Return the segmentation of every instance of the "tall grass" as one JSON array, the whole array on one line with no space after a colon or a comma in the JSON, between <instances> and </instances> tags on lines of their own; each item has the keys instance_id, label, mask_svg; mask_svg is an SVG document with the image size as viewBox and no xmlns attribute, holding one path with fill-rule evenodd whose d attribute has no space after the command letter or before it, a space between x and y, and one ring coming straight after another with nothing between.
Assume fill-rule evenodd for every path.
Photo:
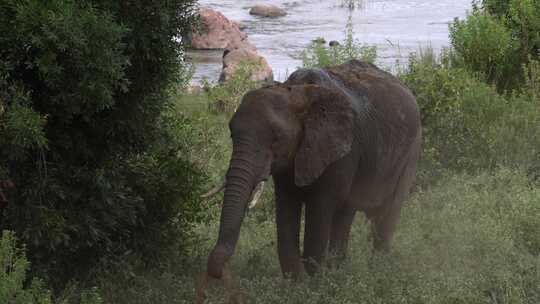
<instances>
[{"instance_id":1,"label":"tall grass","mask_svg":"<svg viewBox=\"0 0 540 304\"><path fill-rule=\"evenodd\" d=\"M353 226L348 259L341 266L323 268L323 272L314 277L305 277L300 283L282 279L276 253L275 223L270 219L262 222L253 212L247 216L232 264L238 293L243 293L248 303L501 303L538 303L540 297L540 187L532 187L526 173L519 170L500 168L491 173L471 174L446 172L436 185L415 193L405 206L392 253L388 255L373 255L368 236L368 226L363 216L359 214ZM200 244L189 260L180 265L172 263L162 269L134 275L128 280L129 284L108 278L107 283L115 303L192 303L195 277L205 269L206 255L215 241L218 224L215 220L211 225L199 227ZM227 303L228 294L219 281L214 281L207 291L208 303Z\"/></svg>"},{"instance_id":2,"label":"tall grass","mask_svg":"<svg viewBox=\"0 0 540 304\"><path fill-rule=\"evenodd\" d=\"M276 253L275 225L272 221L258 222L253 215L247 217L232 265L239 288L246 296L249 303L531 303L537 303L540 299L540 204L540 188L530 186L527 176L523 171L501 168L492 174L484 173L478 175L446 173L436 185L415 193L405 206L392 253L388 255L373 255L368 238L368 229L365 219L360 214L354 222L348 260L338 268L325 267L320 275L295 283L282 279ZM206 253L214 241L218 222L213 225L202 227L200 231L202 238L199 255L191 261L188 273L179 277L183 287L178 292L187 298L177 303L188 303L193 291L193 277L199 272L204 270ZM225 303L227 295L219 283L215 282L208 291L208 303Z\"/></svg>"}]
</instances>

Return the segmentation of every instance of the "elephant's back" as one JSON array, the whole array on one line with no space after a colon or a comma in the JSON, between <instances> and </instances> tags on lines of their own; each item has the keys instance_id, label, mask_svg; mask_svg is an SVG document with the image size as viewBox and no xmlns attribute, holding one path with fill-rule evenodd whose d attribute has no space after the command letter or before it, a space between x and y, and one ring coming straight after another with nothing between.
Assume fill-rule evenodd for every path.
<instances>
[{"instance_id":1,"label":"elephant's back","mask_svg":"<svg viewBox=\"0 0 540 304\"><path fill-rule=\"evenodd\" d=\"M325 69L320 69L316 68L310 69L302 68L297 70L289 76L287 80L284 84L287 85L300 85L313 84L322 86L327 87L335 87L335 83L334 78L333 80Z\"/></svg>"},{"instance_id":2,"label":"elephant's back","mask_svg":"<svg viewBox=\"0 0 540 304\"><path fill-rule=\"evenodd\" d=\"M419 110L416 100L411 91L394 76L387 72L380 69L372 64L356 60L352 60L344 64L327 69L328 73L332 78L338 79L349 92L358 97L354 102L359 102L363 104L367 102L369 105L367 109L376 115L380 116L378 122L391 128L399 130L399 136L405 136L411 141L415 138L420 126L420 117ZM409 134L403 134L404 131Z\"/></svg>"},{"instance_id":3,"label":"elephant's back","mask_svg":"<svg viewBox=\"0 0 540 304\"><path fill-rule=\"evenodd\" d=\"M331 89L339 90L349 96L354 109L362 120L367 116L374 117L378 115L376 124L382 129L387 129L391 131L380 131L391 137L399 137L407 142L413 140L420 127L420 115L416 100L410 90L405 86L393 75L380 69L373 64L357 60L351 60L343 64L323 69L299 69L292 74L284 84L289 85L316 84Z\"/></svg>"},{"instance_id":4,"label":"elephant's back","mask_svg":"<svg viewBox=\"0 0 540 304\"><path fill-rule=\"evenodd\" d=\"M379 68L374 64L358 60L351 60L343 64L327 68L326 71L335 78L337 78L344 82L345 82L346 87L348 82L352 82L365 80L370 79L379 79L377 80L390 83L401 84L397 78L391 74Z\"/></svg>"},{"instance_id":5,"label":"elephant's back","mask_svg":"<svg viewBox=\"0 0 540 304\"><path fill-rule=\"evenodd\" d=\"M393 75L378 68L372 64L354 60L341 65L327 69L328 74L338 82L342 83L343 87L354 97L351 102L359 104L362 109L367 112L360 121L360 129L365 130L372 136L371 140L377 143L372 146L379 147L367 156L375 167L388 166L388 172L392 172L415 145L416 139L420 135L421 129L420 115L416 100L410 90L406 87Z\"/></svg>"},{"instance_id":6,"label":"elephant's back","mask_svg":"<svg viewBox=\"0 0 540 304\"><path fill-rule=\"evenodd\" d=\"M284 85L296 85L313 84L322 86L331 89L339 90L350 96L353 102L359 104L368 104L373 101L368 97L375 97L374 93L384 92L390 89L394 92L402 92L416 106L415 99L407 88L394 76L371 63L365 62L358 60L351 60L343 64L322 69L300 69L291 74Z\"/></svg>"},{"instance_id":7,"label":"elephant's back","mask_svg":"<svg viewBox=\"0 0 540 304\"><path fill-rule=\"evenodd\" d=\"M417 107L415 98L407 87L400 82L395 76L379 68L373 64L357 60L352 60L343 64L325 69L325 71L334 82L339 84L340 87L352 94L359 97L360 102L379 103L389 99L393 99L398 98L400 103L405 103L414 108ZM367 97L366 101L363 97Z\"/></svg>"}]
</instances>

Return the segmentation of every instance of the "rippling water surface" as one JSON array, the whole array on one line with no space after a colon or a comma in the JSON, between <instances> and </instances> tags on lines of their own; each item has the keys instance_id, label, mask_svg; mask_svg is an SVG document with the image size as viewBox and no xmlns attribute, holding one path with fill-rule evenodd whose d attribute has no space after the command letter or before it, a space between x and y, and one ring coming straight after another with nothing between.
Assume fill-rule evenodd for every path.
<instances>
[{"instance_id":1,"label":"rippling water surface","mask_svg":"<svg viewBox=\"0 0 540 304\"><path fill-rule=\"evenodd\" d=\"M237 0L199 0L200 5L216 9L232 20L239 21L247 26L245 30L251 42L256 45L261 55L265 57L273 69L276 80L283 80L301 65L299 55L316 37L324 37L327 41L336 40L341 41L345 36L345 27L350 13L343 0L283 0L261 1ZM361 6L352 12L355 39L361 42L377 46L378 56L377 64L390 67L398 60L403 63L410 52L417 50L421 46L430 45L437 50L448 44L448 24L456 17L463 18L471 5L471 0L363 0ZM195 83L203 77L216 80L221 69L221 51L197 51L188 53L196 63ZM258 3L270 3L286 9L288 16L273 19L251 16L248 12L250 7Z\"/></svg>"}]
</instances>

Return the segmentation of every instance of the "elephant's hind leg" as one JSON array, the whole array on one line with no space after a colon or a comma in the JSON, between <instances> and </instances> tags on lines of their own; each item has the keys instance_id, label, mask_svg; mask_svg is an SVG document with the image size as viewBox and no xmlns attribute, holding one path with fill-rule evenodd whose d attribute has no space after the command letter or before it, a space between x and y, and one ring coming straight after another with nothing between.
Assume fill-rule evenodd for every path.
<instances>
[{"instance_id":1,"label":"elephant's hind leg","mask_svg":"<svg viewBox=\"0 0 540 304\"><path fill-rule=\"evenodd\" d=\"M373 212L366 212L367 215L371 223L371 236L373 241L374 249L388 252L390 249L390 244L399 221L402 205L409 193L412 185L415 179L416 168L416 164L418 157L416 149L414 149L410 154L408 161L405 165L396 184L393 194L386 200L382 206Z\"/></svg>"},{"instance_id":2,"label":"elephant's hind leg","mask_svg":"<svg viewBox=\"0 0 540 304\"><path fill-rule=\"evenodd\" d=\"M371 235L370 236L372 240L374 249L377 251L390 252L390 244L392 240L394 233L398 223L401 209L401 203L397 204L393 204L390 206L384 206L388 208L382 208L372 213L367 213L368 217L370 221Z\"/></svg>"}]
</instances>

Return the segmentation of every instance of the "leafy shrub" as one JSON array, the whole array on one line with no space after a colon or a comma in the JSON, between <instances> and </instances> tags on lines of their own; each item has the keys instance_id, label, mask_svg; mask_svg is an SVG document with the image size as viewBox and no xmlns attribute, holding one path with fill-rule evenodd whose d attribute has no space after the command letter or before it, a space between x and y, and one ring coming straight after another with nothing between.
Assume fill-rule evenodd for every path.
<instances>
[{"instance_id":1,"label":"leafy shrub","mask_svg":"<svg viewBox=\"0 0 540 304\"><path fill-rule=\"evenodd\" d=\"M530 59L528 64L524 65L524 73L525 85L523 88L523 94L528 95L532 99L536 100L540 100L540 60L536 60Z\"/></svg>"},{"instance_id":2,"label":"leafy shrub","mask_svg":"<svg viewBox=\"0 0 540 304\"><path fill-rule=\"evenodd\" d=\"M482 0L477 2L481 2L482 6L490 13L494 15L500 16L504 16L508 14L509 9L511 1L507 0ZM475 3L476 7L477 6L479 5Z\"/></svg>"},{"instance_id":3,"label":"leafy shrub","mask_svg":"<svg viewBox=\"0 0 540 304\"><path fill-rule=\"evenodd\" d=\"M456 53L456 61L472 71L481 73L492 83L496 84L500 91L519 88L523 82L522 66L532 59L537 60L540 55L540 1L536 0L484 0L481 7L475 5L471 14L463 21L455 20L450 27L450 37L452 45Z\"/></svg>"},{"instance_id":4,"label":"leafy shrub","mask_svg":"<svg viewBox=\"0 0 540 304\"><path fill-rule=\"evenodd\" d=\"M26 257L23 249L17 246L17 240L14 233L6 230L2 232L0 243L0 303L27 304L52 304L51 295L49 291L44 288L44 284L39 279L34 278L28 287L26 283L27 279L26 274L29 269L30 265Z\"/></svg>"},{"instance_id":5,"label":"leafy shrub","mask_svg":"<svg viewBox=\"0 0 540 304\"><path fill-rule=\"evenodd\" d=\"M528 56L533 56L537 59L540 55L540 1L536 0L512 0L510 3L509 12L510 16L509 25L513 30L515 32L521 43L521 48L520 57L523 62L526 61Z\"/></svg>"},{"instance_id":6,"label":"leafy shrub","mask_svg":"<svg viewBox=\"0 0 540 304\"><path fill-rule=\"evenodd\" d=\"M516 94L509 96L500 95L493 86L484 83L464 69L451 67L451 55L443 54L439 61L427 60L423 57L434 58L433 54L428 55L412 55L407 70L399 76L415 95L421 111L424 128L425 153L438 167L473 170L484 168L493 168L501 164L522 166L528 168L538 161L538 151L540 151L540 112L537 100L525 94Z\"/></svg>"},{"instance_id":7,"label":"leafy shrub","mask_svg":"<svg viewBox=\"0 0 540 304\"><path fill-rule=\"evenodd\" d=\"M189 120L172 116L170 93L171 86L184 82L185 68L182 63L181 45L173 38L188 28L193 19L194 0L160 1L75 1L1 0L0 5L0 92L0 173L17 185L8 195L11 202L4 213L3 225L17 233L28 247L28 256L32 263L32 269L58 290L70 279L86 278L96 264L134 251L148 262L155 261L164 248L173 247L181 252L186 252L193 222L202 220L201 209L195 199L205 178L187 159L187 147L193 139Z\"/></svg>"},{"instance_id":8,"label":"leafy shrub","mask_svg":"<svg viewBox=\"0 0 540 304\"><path fill-rule=\"evenodd\" d=\"M305 50L301 54L303 65L306 68L322 68L341 64L353 59L360 59L367 62L373 63L377 56L376 47L365 45L355 40L352 21L352 17L349 17L346 29L346 36L342 43L332 46L325 46L322 38L314 40L310 46Z\"/></svg>"},{"instance_id":9,"label":"leafy shrub","mask_svg":"<svg viewBox=\"0 0 540 304\"><path fill-rule=\"evenodd\" d=\"M27 273L30 268L30 264L27 259L23 247L18 246L18 241L13 232L4 229L0 239L0 302L11 304L53 304L51 292L45 288L45 284L39 278L28 279ZM65 304L69 303L92 304L99 304L103 303L96 287L82 291L75 302L60 298L55 303Z\"/></svg>"},{"instance_id":10,"label":"leafy shrub","mask_svg":"<svg viewBox=\"0 0 540 304\"><path fill-rule=\"evenodd\" d=\"M457 56L457 61L464 61L460 64L469 68L474 71L482 73L489 82L497 84L498 87L505 89L516 85L516 80L515 75L519 75L519 67L520 63L519 58L516 58L519 44L514 38L510 29L506 27L504 21L498 17L486 14L477 9L463 21L455 20L450 27L450 37L452 46Z\"/></svg>"},{"instance_id":11,"label":"leafy shrub","mask_svg":"<svg viewBox=\"0 0 540 304\"><path fill-rule=\"evenodd\" d=\"M214 85L205 80L203 82L203 87L208 99L212 101L210 105L210 111L233 113L235 112L243 96L247 91L259 87L263 84L252 79L253 72L258 70L259 64L255 62L242 61L229 80Z\"/></svg>"}]
</instances>

